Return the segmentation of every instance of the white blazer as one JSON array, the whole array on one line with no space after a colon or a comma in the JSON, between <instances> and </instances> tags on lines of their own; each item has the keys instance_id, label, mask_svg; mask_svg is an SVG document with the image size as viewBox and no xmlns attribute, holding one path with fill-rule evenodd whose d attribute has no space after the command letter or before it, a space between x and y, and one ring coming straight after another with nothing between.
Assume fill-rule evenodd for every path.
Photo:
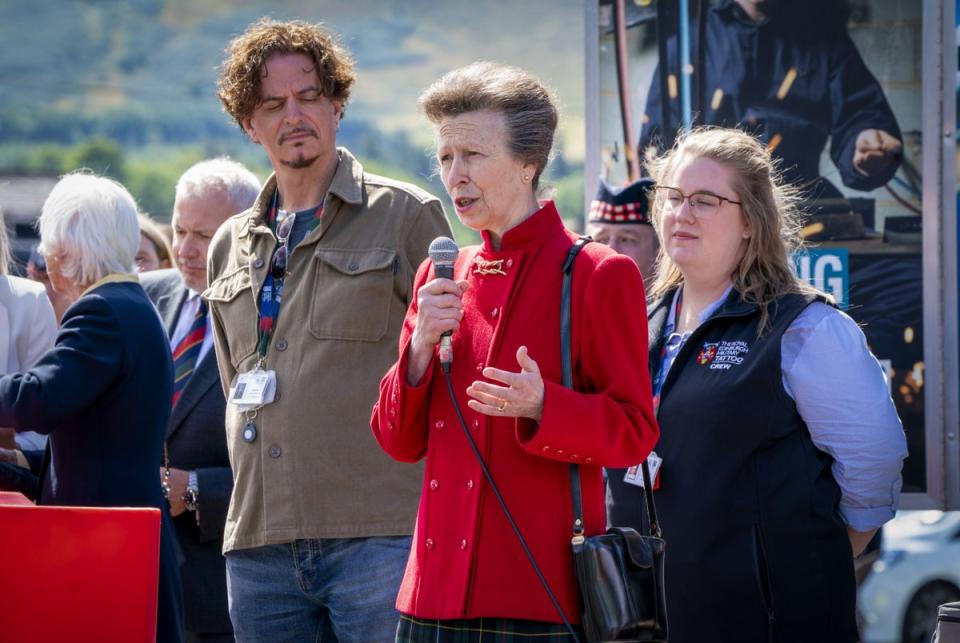
<instances>
[{"instance_id":1,"label":"white blazer","mask_svg":"<svg viewBox=\"0 0 960 643\"><path fill-rule=\"evenodd\" d=\"M0 276L0 366L5 374L21 372L30 368L54 345L57 333L57 323L53 308L41 283L14 276ZM46 437L33 432L20 432L15 438L20 449L44 449Z\"/></svg>"}]
</instances>

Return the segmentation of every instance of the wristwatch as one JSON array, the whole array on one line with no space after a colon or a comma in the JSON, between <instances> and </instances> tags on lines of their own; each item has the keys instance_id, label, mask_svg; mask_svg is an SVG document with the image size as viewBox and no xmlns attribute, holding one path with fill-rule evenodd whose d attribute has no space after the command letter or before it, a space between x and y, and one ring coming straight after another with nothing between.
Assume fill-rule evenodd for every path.
<instances>
[{"instance_id":1,"label":"wristwatch","mask_svg":"<svg viewBox=\"0 0 960 643\"><path fill-rule=\"evenodd\" d=\"M199 503L199 493L197 472L192 469L189 473L186 489L182 497L186 510L193 512L197 511Z\"/></svg>"}]
</instances>

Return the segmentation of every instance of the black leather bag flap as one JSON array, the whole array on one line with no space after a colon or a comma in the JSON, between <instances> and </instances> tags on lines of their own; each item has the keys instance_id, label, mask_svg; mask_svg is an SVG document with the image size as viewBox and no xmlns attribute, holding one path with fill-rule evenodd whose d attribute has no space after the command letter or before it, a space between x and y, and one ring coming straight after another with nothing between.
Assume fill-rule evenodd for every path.
<instances>
[{"instance_id":1,"label":"black leather bag flap","mask_svg":"<svg viewBox=\"0 0 960 643\"><path fill-rule=\"evenodd\" d=\"M628 561L634 568L652 568L654 564L654 557L662 554L664 547L664 540L652 537L644 537L633 528L625 527L612 527L607 531L607 535L619 537L623 539L625 545L624 549L628 555Z\"/></svg>"}]
</instances>

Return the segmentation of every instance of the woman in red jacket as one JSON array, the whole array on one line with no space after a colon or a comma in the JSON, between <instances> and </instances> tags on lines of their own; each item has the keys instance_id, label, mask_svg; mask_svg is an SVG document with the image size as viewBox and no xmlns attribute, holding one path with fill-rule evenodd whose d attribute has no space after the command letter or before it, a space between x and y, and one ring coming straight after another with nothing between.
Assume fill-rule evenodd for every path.
<instances>
[{"instance_id":1,"label":"woman in red jacket","mask_svg":"<svg viewBox=\"0 0 960 643\"><path fill-rule=\"evenodd\" d=\"M495 630L503 637L554 634L563 641L566 632L486 482L461 428L437 358L436 346L443 332L453 331L452 385L470 432L568 620L578 623L580 608L571 551L572 512L569 463L581 464L584 518L588 536L605 530L602 466L628 466L644 459L657 439L646 360L647 348L643 282L634 262L598 244L588 244L577 258L573 281L572 349L575 391L561 386L560 303L563 260L577 236L566 229L552 201L537 201L537 186L549 156L558 115L548 89L521 69L489 63L477 63L447 74L420 96L420 106L437 128L437 157L445 186L461 222L482 234L482 244L462 249L454 266L454 279L437 279L428 260L416 275L417 300L410 306L400 340L399 360L384 377L371 423L378 443L396 460L415 462L426 457L425 475L412 549L396 605L402 614L396 641L471 641Z\"/></svg>"}]
</instances>

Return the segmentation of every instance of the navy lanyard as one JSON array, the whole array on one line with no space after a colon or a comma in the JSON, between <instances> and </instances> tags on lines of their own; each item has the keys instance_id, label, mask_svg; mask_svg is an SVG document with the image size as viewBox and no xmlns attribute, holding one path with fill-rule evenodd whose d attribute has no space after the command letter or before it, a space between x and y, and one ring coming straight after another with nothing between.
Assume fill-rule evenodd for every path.
<instances>
[{"instance_id":1,"label":"navy lanyard","mask_svg":"<svg viewBox=\"0 0 960 643\"><path fill-rule=\"evenodd\" d=\"M655 412L659 409L660 395L666 375L665 368L665 359L667 355L667 341L664 341L660 349L659 360L659 366L652 383L654 408ZM678 322L682 299L682 289L677 296L674 312L674 329Z\"/></svg>"},{"instance_id":2,"label":"navy lanyard","mask_svg":"<svg viewBox=\"0 0 960 643\"><path fill-rule=\"evenodd\" d=\"M277 243L271 256L268 272L260 292L258 312L258 352L261 364L265 358L277 321L280 310L286 270L279 277L274 277L274 263L276 254L283 244ZM279 226L278 217L278 190L274 190L270 209L267 215L268 226L274 234ZM309 224L308 233L318 226L323 209L323 202L312 211L312 219ZM288 257L292 254L292 249L286 239ZM306 217L306 212L300 214Z\"/></svg>"},{"instance_id":3,"label":"navy lanyard","mask_svg":"<svg viewBox=\"0 0 960 643\"><path fill-rule=\"evenodd\" d=\"M269 269L261 290L259 299L258 322L258 352L261 363L264 359L276 324L276 320L280 310L283 286L285 275L275 279L273 275L273 266L274 256L280 247L279 242L275 247L269 263ZM271 207L267 217L267 223L273 233L276 229L278 190L275 190L272 198Z\"/></svg>"}]
</instances>

